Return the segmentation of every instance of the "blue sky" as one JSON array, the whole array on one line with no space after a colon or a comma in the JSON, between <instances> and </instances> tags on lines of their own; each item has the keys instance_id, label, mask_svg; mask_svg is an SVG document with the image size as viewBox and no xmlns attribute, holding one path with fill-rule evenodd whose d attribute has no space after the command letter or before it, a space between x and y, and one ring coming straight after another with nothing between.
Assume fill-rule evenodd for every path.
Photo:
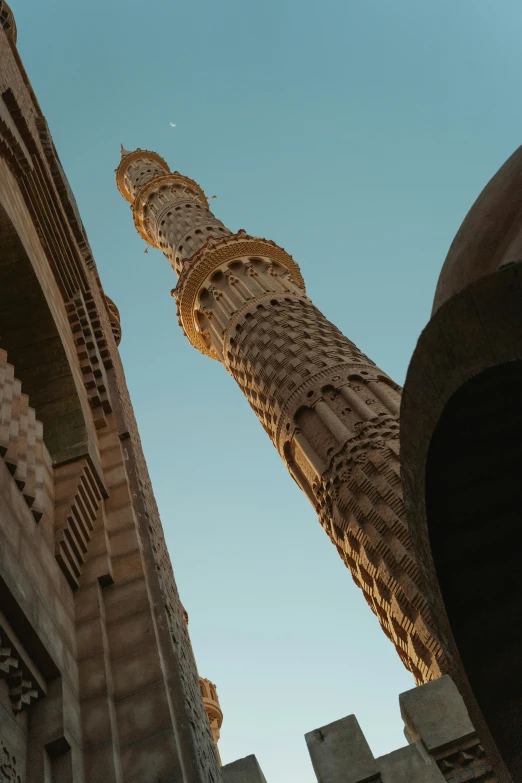
<instances>
[{"instance_id":1,"label":"blue sky","mask_svg":"<svg viewBox=\"0 0 522 783\"><path fill-rule=\"evenodd\" d=\"M418 335L428 318L437 277L451 240L479 191L522 139L520 90L522 9L516 0L440 0L436 3L376 0L110 0L97 3L59 0L11 2L18 24L20 51L78 201L106 291L121 309L123 336L121 352L180 592L190 616L190 627L200 673L216 682L225 716L220 747L224 763L255 752L269 783L312 783L315 779L303 738L305 732L355 712L376 756L404 744L397 695L414 685L342 563L235 384L220 365L194 351L180 332L170 291L176 282L172 270L157 250L148 253L133 226L130 210L116 190L114 175L120 146L151 148L217 198L213 211L230 227L272 239L290 251L301 266L310 296L332 321L400 384Z\"/></svg>"}]
</instances>

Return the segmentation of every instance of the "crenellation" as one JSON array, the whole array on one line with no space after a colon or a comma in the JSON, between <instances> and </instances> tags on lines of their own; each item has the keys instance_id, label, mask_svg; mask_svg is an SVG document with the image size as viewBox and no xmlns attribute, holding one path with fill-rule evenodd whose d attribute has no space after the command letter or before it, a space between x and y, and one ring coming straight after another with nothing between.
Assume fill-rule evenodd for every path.
<instances>
[{"instance_id":1,"label":"crenellation","mask_svg":"<svg viewBox=\"0 0 522 783\"><path fill-rule=\"evenodd\" d=\"M402 694L400 700L406 735L409 745L375 759L354 714L306 734L305 738L318 783L442 783L446 781L457 783L472 780L482 783L500 783L473 728L462 698L448 675Z\"/></svg>"}]
</instances>

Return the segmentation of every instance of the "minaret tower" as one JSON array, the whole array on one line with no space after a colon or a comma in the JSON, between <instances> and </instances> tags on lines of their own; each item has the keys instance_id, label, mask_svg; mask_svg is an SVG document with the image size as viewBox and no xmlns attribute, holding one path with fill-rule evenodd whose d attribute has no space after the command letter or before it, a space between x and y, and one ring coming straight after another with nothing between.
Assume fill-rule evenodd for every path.
<instances>
[{"instance_id":1,"label":"minaret tower","mask_svg":"<svg viewBox=\"0 0 522 783\"><path fill-rule=\"evenodd\" d=\"M173 294L177 303L179 322L190 343L204 354L221 362L240 386L293 477L317 511L321 523L403 661L420 684L446 672L445 654L433 630L429 608L420 588L421 579L414 559L402 497L398 448L400 388L332 324L309 300L298 263L282 248L271 241L247 235L244 229L232 234L212 213L203 190L192 180L170 169L158 154L142 150L123 151L116 174L119 191L131 205L136 229L149 245L162 250L179 279Z\"/></svg>"},{"instance_id":2,"label":"minaret tower","mask_svg":"<svg viewBox=\"0 0 522 783\"><path fill-rule=\"evenodd\" d=\"M223 716L215 684L205 678L200 678L199 680L205 709L209 722L214 742L219 763L221 764L221 760L218 745L220 737L220 731L223 720Z\"/></svg>"}]
</instances>

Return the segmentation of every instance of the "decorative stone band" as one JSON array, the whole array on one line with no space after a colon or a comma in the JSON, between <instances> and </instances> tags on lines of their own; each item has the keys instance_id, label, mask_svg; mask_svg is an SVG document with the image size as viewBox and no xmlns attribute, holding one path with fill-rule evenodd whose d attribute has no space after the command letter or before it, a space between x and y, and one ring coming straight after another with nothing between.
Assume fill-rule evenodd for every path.
<instances>
[{"instance_id":1,"label":"decorative stone band","mask_svg":"<svg viewBox=\"0 0 522 783\"><path fill-rule=\"evenodd\" d=\"M230 349L233 345L236 328L241 323L261 304L268 300L282 298L281 292L267 292L263 294L247 301L244 306L233 314L223 336L223 364L229 373L233 374L230 367L230 362L232 357ZM311 303L308 297L297 295L291 292L284 292L284 299L305 299Z\"/></svg>"},{"instance_id":2,"label":"decorative stone band","mask_svg":"<svg viewBox=\"0 0 522 783\"><path fill-rule=\"evenodd\" d=\"M0 741L0 772L3 776L3 781L6 783L22 783L21 769L14 754L10 753L3 741Z\"/></svg>"},{"instance_id":3,"label":"decorative stone band","mask_svg":"<svg viewBox=\"0 0 522 783\"><path fill-rule=\"evenodd\" d=\"M136 196L132 207L134 223L138 232L146 242L156 248L159 248L156 238L150 230L149 220L145 215L148 200L162 188L171 185L182 185L190 192L208 209L208 201L203 190L192 179L175 172L153 178L140 189Z\"/></svg>"},{"instance_id":4,"label":"decorative stone band","mask_svg":"<svg viewBox=\"0 0 522 783\"><path fill-rule=\"evenodd\" d=\"M91 293L77 292L74 298L67 302L65 306L73 335L83 379L91 408L95 426L98 430L107 426L107 416L113 411L109 395L106 371L112 367L112 361L107 343L104 336L96 306Z\"/></svg>"},{"instance_id":5,"label":"decorative stone band","mask_svg":"<svg viewBox=\"0 0 522 783\"><path fill-rule=\"evenodd\" d=\"M155 162L168 173L170 172L168 165L164 159L155 152L144 150L138 148L135 152L128 153L123 156L119 166L116 170L116 175L117 187L121 194L131 205L134 199L132 195L128 190L125 182L125 178L129 165L140 160L144 157Z\"/></svg>"},{"instance_id":6,"label":"decorative stone band","mask_svg":"<svg viewBox=\"0 0 522 783\"><path fill-rule=\"evenodd\" d=\"M83 566L87 556L89 544L103 497L103 491L93 465L87 457L55 468L55 557L72 589L78 589Z\"/></svg>"},{"instance_id":7,"label":"decorative stone band","mask_svg":"<svg viewBox=\"0 0 522 783\"><path fill-rule=\"evenodd\" d=\"M292 438L295 426L294 414L301 406L313 404L322 399L320 388L329 382L335 384L340 393L348 396L352 383L352 378L357 377L361 370L361 364L356 364L354 360L352 364L342 363L324 370L320 369L303 382L292 394L283 407L277 424L274 442L280 454L283 455L285 442ZM366 377L364 383L368 385L368 392L372 393L370 383L378 383L384 379L383 375L378 375L373 364L368 359L368 364L363 365ZM361 425L361 429L354 434L347 435L340 439L340 444L352 439L360 440L363 432L371 425L369 421L367 425ZM392 387L400 394L401 387L393 383ZM356 404L356 399L350 395L350 401L352 405ZM398 429L398 423L394 418L394 429ZM396 415L396 411L391 410Z\"/></svg>"},{"instance_id":8,"label":"decorative stone band","mask_svg":"<svg viewBox=\"0 0 522 783\"><path fill-rule=\"evenodd\" d=\"M294 436L295 429L294 414L297 409L304 405L309 405L321 399L319 388L331 381L340 389L344 386L349 387L349 377L357 376L363 366L367 377L365 383L377 383L385 377L376 373L377 367L363 354L359 352L352 357L352 363L343 362L326 368L318 368L297 386L283 405L280 413L273 427L275 434L272 441L283 459L285 443ZM256 309L257 305L267 299L277 298L281 295L270 293L250 301L239 311L234 316L225 332L223 353L224 357L223 363L230 374L234 374L231 365L231 357L228 350L236 325L241 323L243 318ZM393 384L390 379L386 379L395 390L400 393L401 389L397 384ZM300 297L287 293L284 299L305 299ZM362 432L358 432L353 437L359 441ZM344 440L351 439L348 434Z\"/></svg>"},{"instance_id":9,"label":"decorative stone band","mask_svg":"<svg viewBox=\"0 0 522 783\"><path fill-rule=\"evenodd\" d=\"M289 272L290 279L305 292L305 284L298 265L290 254L270 240L249 236L241 229L237 234L233 234L220 241L210 238L205 244L190 260L179 279L177 287L172 292L177 302L179 322L192 345L206 355L217 358L208 348L196 325L195 314L198 294L208 276L222 264L246 256L263 256L277 262Z\"/></svg>"}]
</instances>

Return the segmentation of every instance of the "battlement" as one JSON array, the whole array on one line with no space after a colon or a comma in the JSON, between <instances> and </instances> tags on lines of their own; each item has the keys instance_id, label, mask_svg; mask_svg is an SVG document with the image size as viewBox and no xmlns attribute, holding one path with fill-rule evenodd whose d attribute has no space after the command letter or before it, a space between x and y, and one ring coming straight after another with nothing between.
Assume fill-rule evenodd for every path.
<instances>
[{"instance_id":1,"label":"battlement","mask_svg":"<svg viewBox=\"0 0 522 783\"><path fill-rule=\"evenodd\" d=\"M476 733L461 695L451 678L447 675L401 694L399 698L405 734L409 744L390 753L376 758L372 752L355 716L351 715L308 733L305 737L318 783L445 783L463 783L468 780L477 783L500 783L486 756L484 749ZM224 783L267 783L256 758L252 755L222 767Z\"/></svg>"},{"instance_id":2,"label":"battlement","mask_svg":"<svg viewBox=\"0 0 522 783\"><path fill-rule=\"evenodd\" d=\"M494 783L498 780L486 758L485 752L475 731L460 693L448 675L400 695L401 712L405 725L405 734L410 744L384 756L375 758L354 714L306 734L306 740L318 783L442 783L449 780L454 783L471 780L487 783Z\"/></svg>"}]
</instances>

